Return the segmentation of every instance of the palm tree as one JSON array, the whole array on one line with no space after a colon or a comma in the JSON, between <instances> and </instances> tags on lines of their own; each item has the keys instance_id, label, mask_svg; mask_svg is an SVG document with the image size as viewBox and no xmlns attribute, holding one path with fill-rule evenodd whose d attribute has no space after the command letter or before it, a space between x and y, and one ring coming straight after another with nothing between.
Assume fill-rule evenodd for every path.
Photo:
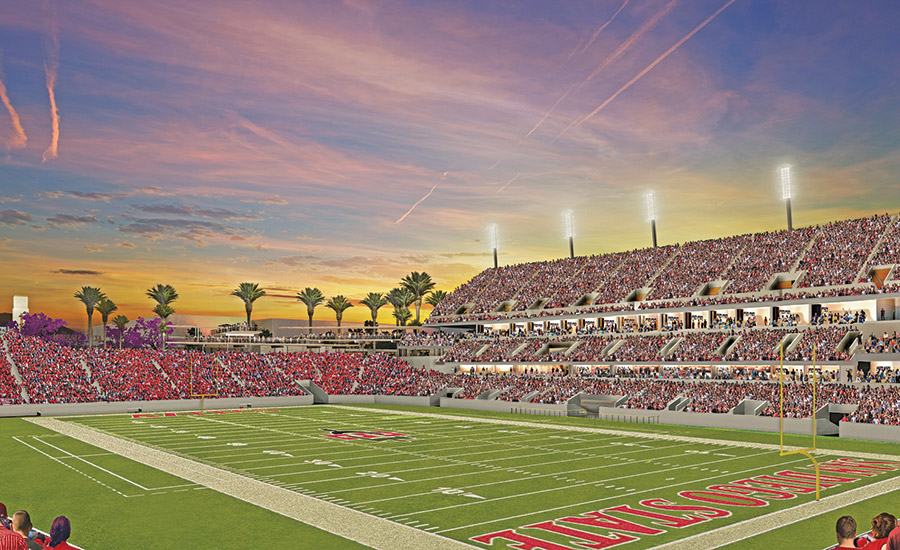
<instances>
[{"instance_id":1,"label":"palm tree","mask_svg":"<svg viewBox=\"0 0 900 550\"><path fill-rule=\"evenodd\" d=\"M297 294L297 299L306 305L309 321L309 333L311 333L314 312L315 308L323 302L325 298L321 291L317 288L306 287L303 291Z\"/></svg>"},{"instance_id":2,"label":"palm tree","mask_svg":"<svg viewBox=\"0 0 900 550\"><path fill-rule=\"evenodd\" d=\"M378 310L389 303L382 293L374 292L369 292L364 299L359 302L370 309L373 324L377 324L377 320Z\"/></svg>"},{"instance_id":3,"label":"palm tree","mask_svg":"<svg viewBox=\"0 0 900 550\"><path fill-rule=\"evenodd\" d=\"M338 329L339 334L343 312L351 307L354 307L347 298L342 295L337 295L328 300L328 302L324 305L335 312Z\"/></svg>"},{"instance_id":4,"label":"palm tree","mask_svg":"<svg viewBox=\"0 0 900 550\"><path fill-rule=\"evenodd\" d=\"M118 330L118 346L121 350L122 346L122 338L125 327L129 321L125 315L120 314L111 321L117 326Z\"/></svg>"},{"instance_id":5,"label":"palm tree","mask_svg":"<svg viewBox=\"0 0 900 550\"><path fill-rule=\"evenodd\" d=\"M165 348L165 331L167 327L167 320L169 316L175 313L175 309L170 306L165 304L157 304L152 311L159 316L162 321L160 326L161 338L161 345L164 350Z\"/></svg>"},{"instance_id":6,"label":"palm tree","mask_svg":"<svg viewBox=\"0 0 900 550\"><path fill-rule=\"evenodd\" d=\"M170 285L157 284L156 287L152 287L146 291L146 295L159 304L168 305L177 300L179 296L174 288Z\"/></svg>"},{"instance_id":7,"label":"palm tree","mask_svg":"<svg viewBox=\"0 0 900 550\"><path fill-rule=\"evenodd\" d=\"M238 297L244 301L247 318L247 325L249 331L252 328L251 319L253 304L256 300L266 295L265 290L261 289L257 283L242 282L237 289L235 289L230 295Z\"/></svg>"},{"instance_id":8,"label":"palm tree","mask_svg":"<svg viewBox=\"0 0 900 550\"><path fill-rule=\"evenodd\" d=\"M164 330L167 318L176 311L169 305L180 297L174 288L170 285L157 284L155 287L151 287L146 293L148 297L157 302L157 304L152 311L159 316L162 320L161 330ZM165 333L163 332L161 338L163 349L165 346Z\"/></svg>"},{"instance_id":9,"label":"palm tree","mask_svg":"<svg viewBox=\"0 0 900 550\"><path fill-rule=\"evenodd\" d=\"M407 306L402 308L395 309L392 314L397 320L398 325L405 326L412 316L412 314Z\"/></svg>"},{"instance_id":10,"label":"palm tree","mask_svg":"<svg viewBox=\"0 0 900 550\"><path fill-rule=\"evenodd\" d=\"M397 317L396 312L402 309L406 309L415 302L415 297L407 288L393 288L386 296L387 301L394 307L395 311L394 317L397 318L397 325L400 326L400 318ZM403 321L405 322L408 318Z\"/></svg>"},{"instance_id":11,"label":"palm tree","mask_svg":"<svg viewBox=\"0 0 900 550\"><path fill-rule=\"evenodd\" d=\"M415 321L418 325L420 321L420 311L423 297L427 295L436 285L432 280L431 276L424 272L419 273L414 271L402 279L400 283L402 288L409 290L415 298Z\"/></svg>"},{"instance_id":12,"label":"palm tree","mask_svg":"<svg viewBox=\"0 0 900 550\"><path fill-rule=\"evenodd\" d=\"M108 298L104 298L96 307L97 311L100 312L103 325L102 339L104 348L107 348L107 326L110 314L118 310L118 306L113 301Z\"/></svg>"},{"instance_id":13,"label":"palm tree","mask_svg":"<svg viewBox=\"0 0 900 550\"><path fill-rule=\"evenodd\" d=\"M85 306L88 319L88 327L87 331L89 347L92 347L93 340L92 335L92 317L95 307L107 296L96 287L85 286L74 294L74 297L82 302Z\"/></svg>"},{"instance_id":14,"label":"palm tree","mask_svg":"<svg viewBox=\"0 0 900 550\"><path fill-rule=\"evenodd\" d=\"M449 294L442 290L434 290L424 301L429 304L433 307L437 307L437 305Z\"/></svg>"}]
</instances>

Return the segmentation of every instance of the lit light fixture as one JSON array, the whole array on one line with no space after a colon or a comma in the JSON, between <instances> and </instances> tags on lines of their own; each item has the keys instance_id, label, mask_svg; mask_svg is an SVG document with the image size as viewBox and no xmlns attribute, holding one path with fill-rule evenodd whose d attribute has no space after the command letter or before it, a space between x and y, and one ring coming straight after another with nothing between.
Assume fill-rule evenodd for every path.
<instances>
[{"instance_id":1,"label":"lit light fixture","mask_svg":"<svg viewBox=\"0 0 900 550\"><path fill-rule=\"evenodd\" d=\"M568 238L574 238L574 216L572 210L566 210L563 214L565 226L565 236Z\"/></svg>"},{"instance_id":2,"label":"lit light fixture","mask_svg":"<svg viewBox=\"0 0 900 550\"><path fill-rule=\"evenodd\" d=\"M792 198L791 175L791 166L785 165L780 168L779 171L780 180L782 191L782 200L788 200Z\"/></svg>"},{"instance_id":3,"label":"lit light fixture","mask_svg":"<svg viewBox=\"0 0 900 550\"><path fill-rule=\"evenodd\" d=\"M646 197L648 217L649 221L656 221L655 198L655 192L651 191L646 193Z\"/></svg>"}]
</instances>

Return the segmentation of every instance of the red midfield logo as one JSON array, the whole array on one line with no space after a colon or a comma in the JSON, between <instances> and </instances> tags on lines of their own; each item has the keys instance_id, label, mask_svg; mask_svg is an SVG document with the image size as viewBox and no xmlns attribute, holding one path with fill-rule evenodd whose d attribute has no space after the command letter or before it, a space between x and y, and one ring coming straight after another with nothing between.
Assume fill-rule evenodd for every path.
<instances>
[{"instance_id":1,"label":"red midfield logo","mask_svg":"<svg viewBox=\"0 0 900 550\"><path fill-rule=\"evenodd\" d=\"M329 430L324 428L322 429L331 432L323 436L327 437L351 441L360 440L387 440L407 437L407 434L384 431L368 431L346 430Z\"/></svg>"}]
</instances>

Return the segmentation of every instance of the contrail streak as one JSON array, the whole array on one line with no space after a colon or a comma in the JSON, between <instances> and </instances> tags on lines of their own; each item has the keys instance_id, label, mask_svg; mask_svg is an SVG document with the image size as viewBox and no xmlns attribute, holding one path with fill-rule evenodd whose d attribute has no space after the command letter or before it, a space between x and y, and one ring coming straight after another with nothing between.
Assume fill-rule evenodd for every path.
<instances>
[{"instance_id":1,"label":"contrail streak","mask_svg":"<svg viewBox=\"0 0 900 550\"><path fill-rule=\"evenodd\" d=\"M517 174L502 186L496 193L497 194L498 194L515 181L520 175L520 173L517 173Z\"/></svg>"},{"instance_id":2,"label":"contrail streak","mask_svg":"<svg viewBox=\"0 0 900 550\"><path fill-rule=\"evenodd\" d=\"M6 108L9 113L14 131L14 135L9 139L8 146L11 148L22 148L26 145L27 137L21 124L18 114L12 105L7 93L7 90L2 80L2 63L0 63L0 100Z\"/></svg>"},{"instance_id":3,"label":"contrail streak","mask_svg":"<svg viewBox=\"0 0 900 550\"><path fill-rule=\"evenodd\" d=\"M678 0L671 0L665 7L642 24L632 35L619 45L615 51L604 59L601 63L578 87L579 89L592 80L608 66L632 46L635 42L641 38L659 22L677 4Z\"/></svg>"},{"instance_id":4,"label":"contrail streak","mask_svg":"<svg viewBox=\"0 0 900 550\"><path fill-rule=\"evenodd\" d=\"M428 193L411 206L409 210L405 214L395 221L395 224L399 224L418 206L428 198L429 198L441 182L445 181L447 177L450 173L449 169L443 173L440 179L440 181L431 188Z\"/></svg>"},{"instance_id":5,"label":"contrail streak","mask_svg":"<svg viewBox=\"0 0 900 550\"><path fill-rule=\"evenodd\" d=\"M649 72L684 43L708 24L732 4L736 1L734 0L728 0L724 5L689 33L683 37L630 80L593 111L584 117L573 122L556 137L562 136L567 131L574 126L579 126L600 112L626 90Z\"/></svg>"},{"instance_id":6,"label":"contrail streak","mask_svg":"<svg viewBox=\"0 0 900 550\"><path fill-rule=\"evenodd\" d=\"M408 215L412 213L414 209L428 198L434 192L438 185L437 183L429 190L430 191L410 207L408 211L395 221L395 225L401 223Z\"/></svg>"},{"instance_id":7,"label":"contrail streak","mask_svg":"<svg viewBox=\"0 0 900 550\"><path fill-rule=\"evenodd\" d=\"M600 34L608 25L612 23L619 14L628 4L631 0L625 0L618 10L600 27L597 29L588 42L578 53L582 53L588 49L594 42Z\"/></svg>"},{"instance_id":8,"label":"contrail streak","mask_svg":"<svg viewBox=\"0 0 900 550\"><path fill-rule=\"evenodd\" d=\"M543 116L537 124L526 134L526 138L531 136L549 117L560 103L571 93L579 90L586 84L592 80L633 45L639 39L651 29L674 7L678 0L671 0L665 7L646 21L608 56L582 81L569 87ZM587 46L594 42L602 30L615 19L616 15L624 9L630 0L626 0L611 18L595 32Z\"/></svg>"},{"instance_id":9,"label":"contrail streak","mask_svg":"<svg viewBox=\"0 0 900 550\"><path fill-rule=\"evenodd\" d=\"M49 15L49 27L47 39L47 58L44 64L51 111L51 142L43 154L42 163L48 160L57 158L59 137L59 115L55 95L55 89L59 65L59 51L58 30L55 11ZM45 2L44 7L48 7L49 3Z\"/></svg>"}]
</instances>

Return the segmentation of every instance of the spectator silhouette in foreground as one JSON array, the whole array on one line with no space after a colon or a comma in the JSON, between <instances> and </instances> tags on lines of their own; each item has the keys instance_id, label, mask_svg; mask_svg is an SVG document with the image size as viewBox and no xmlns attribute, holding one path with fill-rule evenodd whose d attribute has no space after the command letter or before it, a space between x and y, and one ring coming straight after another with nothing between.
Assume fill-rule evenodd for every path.
<instances>
[{"instance_id":1,"label":"spectator silhouette in foreground","mask_svg":"<svg viewBox=\"0 0 900 550\"><path fill-rule=\"evenodd\" d=\"M872 518L872 529L867 540L863 540L857 539L858 547L863 550L882 550L888 541L888 537L891 532L896 526L896 517L888 513L882 513Z\"/></svg>"},{"instance_id":2,"label":"spectator silhouette in foreground","mask_svg":"<svg viewBox=\"0 0 900 550\"><path fill-rule=\"evenodd\" d=\"M71 527L69 519L65 516L59 516L52 521L50 532L50 537L48 547L53 550L77 550L66 542L71 533Z\"/></svg>"},{"instance_id":3,"label":"spectator silhouette in foreground","mask_svg":"<svg viewBox=\"0 0 900 550\"><path fill-rule=\"evenodd\" d=\"M16 533L22 536L29 550L41 550L45 547L31 538L31 534L33 526L30 516L27 511L19 510L14 513L12 517L12 525L11 530Z\"/></svg>"},{"instance_id":4,"label":"spectator silhouette in foreground","mask_svg":"<svg viewBox=\"0 0 900 550\"><path fill-rule=\"evenodd\" d=\"M836 536L838 544L835 548L856 548L854 541L857 530L857 524L855 520L852 516L841 516L836 523Z\"/></svg>"}]
</instances>

